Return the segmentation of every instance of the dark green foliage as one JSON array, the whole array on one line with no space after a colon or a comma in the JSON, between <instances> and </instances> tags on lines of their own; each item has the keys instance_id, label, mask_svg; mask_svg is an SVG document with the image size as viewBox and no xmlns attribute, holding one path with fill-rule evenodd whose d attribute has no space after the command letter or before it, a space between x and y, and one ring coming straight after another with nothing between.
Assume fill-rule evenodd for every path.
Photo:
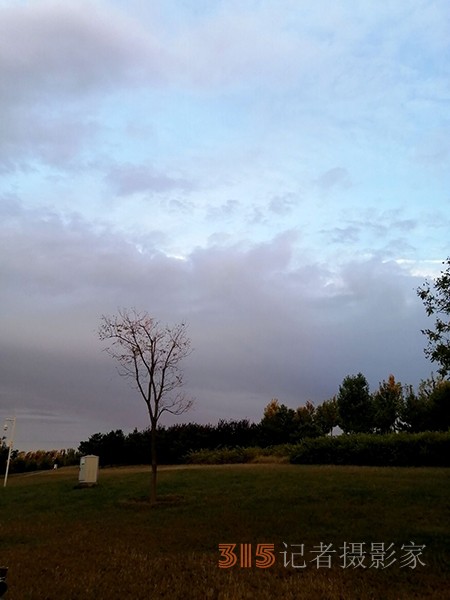
<instances>
[{"instance_id":1,"label":"dark green foliage","mask_svg":"<svg viewBox=\"0 0 450 600\"><path fill-rule=\"evenodd\" d=\"M339 426L339 411L336 396L330 399L325 401L315 409L314 421L316 426L322 435L331 434L333 430L333 428Z\"/></svg>"},{"instance_id":2,"label":"dark green foliage","mask_svg":"<svg viewBox=\"0 0 450 600\"><path fill-rule=\"evenodd\" d=\"M264 415L257 428L256 435L257 444L262 447L266 447L275 445L295 443L306 437L318 437L323 433L321 425L316 420L316 410L313 404L308 400L304 406L299 406L296 410L289 408L284 404L280 404L278 400L274 399L265 407Z\"/></svg>"},{"instance_id":3,"label":"dark green foliage","mask_svg":"<svg viewBox=\"0 0 450 600\"><path fill-rule=\"evenodd\" d=\"M95 433L90 437L88 441L82 441L79 446L78 451L83 455L95 455L99 456L104 453L102 451L101 453L103 441L105 434L99 433ZM102 459L102 461L106 459Z\"/></svg>"},{"instance_id":4,"label":"dark green foliage","mask_svg":"<svg viewBox=\"0 0 450 600\"><path fill-rule=\"evenodd\" d=\"M297 408L294 419L296 427L296 435L293 441L297 441L309 437L318 437L323 434L322 430L316 419L316 410L313 404L309 401L307 401L305 406Z\"/></svg>"},{"instance_id":5,"label":"dark green foliage","mask_svg":"<svg viewBox=\"0 0 450 600\"><path fill-rule=\"evenodd\" d=\"M296 421L296 411L283 404L280 404L278 400L274 399L265 407L264 415L259 425L259 444L263 447L280 444L294 442L298 440L298 424Z\"/></svg>"},{"instance_id":6,"label":"dark green foliage","mask_svg":"<svg viewBox=\"0 0 450 600\"><path fill-rule=\"evenodd\" d=\"M376 432L383 433L388 433L397 430L398 422L403 401L403 389L401 383L395 381L394 375L390 375L387 381L380 382L379 389L372 395L373 403L373 421Z\"/></svg>"},{"instance_id":7,"label":"dark green foliage","mask_svg":"<svg viewBox=\"0 0 450 600\"><path fill-rule=\"evenodd\" d=\"M284 444L282 445L263 448L257 447L242 447L206 449L190 452L186 457L186 462L190 464L230 464L253 463L287 463L289 457L296 445L290 444Z\"/></svg>"},{"instance_id":8,"label":"dark green foliage","mask_svg":"<svg viewBox=\"0 0 450 600\"><path fill-rule=\"evenodd\" d=\"M151 440L150 430L139 431L135 428L132 432L125 436L123 464L131 465L140 464L150 464L151 458L150 452Z\"/></svg>"},{"instance_id":9,"label":"dark green foliage","mask_svg":"<svg viewBox=\"0 0 450 600\"><path fill-rule=\"evenodd\" d=\"M431 466L450 467L450 433L428 432L414 434L400 433L381 435L360 434L325 437L304 440L294 448L291 454L291 462L297 464L324 464L347 465L376 466L401 466L406 467Z\"/></svg>"},{"instance_id":10,"label":"dark green foliage","mask_svg":"<svg viewBox=\"0 0 450 600\"><path fill-rule=\"evenodd\" d=\"M175 425L168 427L157 427L157 440L159 455L159 463L164 464L175 464L184 462L187 454L203 449L213 450L219 447L246 447L256 445L259 430L257 425L251 423L247 420L235 421L221 421L215 426L192 423ZM101 466L116 465L149 464L151 460L150 449L150 433L148 429L140 432L136 430L126 436L121 430L113 431L107 434L96 433L87 441L82 442L79 447L80 453L84 455L89 454L99 455Z\"/></svg>"},{"instance_id":11,"label":"dark green foliage","mask_svg":"<svg viewBox=\"0 0 450 600\"><path fill-rule=\"evenodd\" d=\"M417 289L417 293L423 302L428 316L435 316L435 320L434 329L428 329L422 330L422 333L428 337L428 345L425 349L425 355L433 362L440 364L438 371L443 377L447 376L450 371L450 256L443 264L446 268L432 285L427 281L422 286Z\"/></svg>"},{"instance_id":12,"label":"dark green foliage","mask_svg":"<svg viewBox=\"0 0 450 600\"><path fill-rule=\"evenodd\" d=\"M403 405L401 411L402 429L412 432L427 431L446 431L450 429L450 382L441 378L435 379L432 375L430 378L422 381L418 388L417 394L413 391L411 387L406 388Z\"/></svg>"},{"instance_id":13,"label":"dark green foliage","mask_svg":"<svg viewBox=\"0 0 450 600\"><path fill-rule=\"evenodd\" d=\"M114 431L111 431L103 436L101 440L101 453L99 453L100 463L102 466L124 464L125 452L125 436L122 430L118 430ZM88 454L95 454L95 452L89 452Z\"/></svg>"},{"instance_id":14,"label":"dark green foliage","mask_svg":"<svg viewBox=\"0 0 450 600\"><path fill-rule=\"evenodd\" d=\"M204 425L193 423L175 425L167 428L162 427L158 428L157 434L157 438L160 456L160 462L163 464L176 464L184 462L184 458L188 452L205 448L217 447L218 443L214 438L215 428L210 425Z\"/></svg>"},{"instance_id":15,"label":"dark green foliage","mask_svg":"<svg viewBox=\"0 0 450 600\"><path fill-rule=\"evenodd\" d=\"M345 377L339 389L337 401L340 419L340 426L345 433L367 433L373 431L373 405L368 383L365 377L361 372L356 375Z\"/></svg>"},{"instance_id":16,"label":"dark green foliage","mask_svg":"<svg viewBox=\"0 0 450 600\"><path fill-rule=\"evenodd\" d=\"M31 471L52 469L56 463L58 467L75 465L79 463L80 455L73 449L65 449L61 450L40 450L28 452L13 450L11 457L10 472L15 473L31 472ZM3 469L0 461L0 473L4 473L6 461L7 451L5 457L5 462L3 465ZM0 454L1 457L1 449Z\"/></svg>"},{"instance_id":17,"label":"dark green foliage","mask_svg":"<svg viewBox=\"0 0 450 600\"><path fill-rule=\"evenodd\" d=\"M219 445L224 446L228 445L233 446L243 446L247 447L255 445L257 441L259 433L259 427L247 419L242 420L221 420L219 421L214 434Z\"/></svg>"},{"instance_id":18,"label":"dark green foliage","mask_svg":"<svg viewBox=\"0 0 450 600\"><path fill-rule=\"evenodd\" d=\"M437 431L446 431L450 429L450 381L440 381L437 385L429 397L432 428Z\"/></svg>"},{"instance_id":19,"label":"dark green foliage","mask_svg":"<svg viewBox=\"0 0 450 600\"><path fill-rule=\"evenodd\" d=\"M248 420L220 420L217 425L190 423L157 428L157 441L160 464L177 464L189 461L218 463L266 460L268 455L284 457L273 448L286 448L295 445L306 461L318 462L365 464L395 464L397 448L406 441L404 437L392 438L383 434L398 431L413 433L428 431L447 431L450 427L450 382L432 376L421 382L416 393L411 386L402 386L392 375L380 384L379 389L371 395L365 376L359 373L354 376L347 376L339 389L339 394L316 407L309 401L295 410L274 399L265 407L263 417L259 423L252 423ZM93 454L99 456L101 466L149 464L151 460L151 437L149 428L142 431L135 430L127 435L121 430L111 431L107 434L95 433L86 441L81 442L78 450L25 453L19 452L11 465L11 473L52 467L56 459L60 466L78 463L80 455ZM349 434L375 432L376 436L339 436L335 441L327 437L338 424ZM0 442L0 472L6 461L7 451L4 442ZM384 440L379 448L371 441L374 437Z\"/></svg>"},{"instance_id":20,"label":"dark green foliage","mask_svg":"<svg viewBox=\"0 0 450 600\"><path fill-rule=\"evenodd\" d=\"M0 474L2 474L5 472L7 459L8 455L8 449L6 444L5 443L4 438L0 438Z\"/></svg>"},{"instance_id":21,"label":"dark green foliage","mask_svg":"<svg viewBox=\"0 0 450 600\"><path fill-rule=\"evenodd\" d=\"M234 447L232 448L223 448L211 450L207 449L199 450L188 453L186 457L186 462L192 464L233 464L248 463L254 461L257 456L261 454L261 450L257 448L250 448Z\"/></svg>"},{"instance_id":22,"label":"dark green foliage","mask_svg":"<svg viewBox=\"0 0 450 600\"><path fill-rule=\"evenodd\" d=\"M400 411L400 416L401 422L400 429L413 433L432 430L432 426L431 405L428 394L415 393L412 386L407 386L404 391L404 397L403 404Z\"/></svg>"},{"instance_id":23,"label":"dark green foliage","mask_svg":"<svg viewBox=\"0 0 450 600\"><path fill-rule=\"evenodd\" d=\"M415 433L426 431L446 431L450 425L450 382L432 378L422 381L416 394L411 386L402 386L392 375L380 384L379 389L371 396L366 378L360 373L345 378L340 388L338 397L331 398L317 407L310 402L294 410L274 399L265 408L262 420L257 424L244 420L221 420L217 425L189 423L157 428L157 441L161 464L177 464L189 461L217 464L254 461L273 453L273 448L301 443L302 452L311 447L315 451L304 460L359 464L391 464L396 455L390 444L403 444L406 438L383 436L383 445L379 448L366 440L396 431ZM150 430L135 431L126 435L120 429L106 434L97 433L79 446L79 453L99 455L101 466L150 464ZM339 422L344 431L353 434L362 433L373 434L356 438L352 435L339 436L335 442L326 437ZM335 457L336 447L340 451Z\"/></svg>"},{"instance_id":24,"label":"dark green foliage","mask_svg":"<svg viewBox=\"0 0 450 600\"><path fill-rule=\"evenodd\" d=\"M1 475L5 474L10 449L5 437L0 438L0 439L0 473ZM10 463L9 472L14 473L14 462L18 454L18 449L12 449L10 459Z\"/></svg>"}]
</instances>

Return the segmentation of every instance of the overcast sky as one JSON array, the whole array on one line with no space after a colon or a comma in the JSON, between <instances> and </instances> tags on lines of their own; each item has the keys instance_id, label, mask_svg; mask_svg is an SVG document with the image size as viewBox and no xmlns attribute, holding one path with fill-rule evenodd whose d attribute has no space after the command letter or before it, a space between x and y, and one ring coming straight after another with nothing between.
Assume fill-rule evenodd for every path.
<instances>
[{"instance_id":1,"label":"overcast sky","mask_svg":"<svg viewBox=\"0 0 450 600\"><path fill-rule=\"evenodd\" d=\"M19 449L75 447L94 433L147 427L148 419L143 401L118 374L96 333L102 316L125 306L147 311L164 325L187 321L194 352L185 363L186 392L196 398L195 408L181 420L215 424L220 418L259 421L268 402L275 397L294 409L311 399L316 405L335 394L345 375L364 372L373 390L390 375L415 386L437 369L422 354L426 341L419 329L432 325L415 291L419 284L438 275L450 250L450 111L450 6L447 0L411 0L376 2L369 0L254 0L54 1L0 0L0 420L17 415L16 444Z\"/></svg>"}]
</instances>

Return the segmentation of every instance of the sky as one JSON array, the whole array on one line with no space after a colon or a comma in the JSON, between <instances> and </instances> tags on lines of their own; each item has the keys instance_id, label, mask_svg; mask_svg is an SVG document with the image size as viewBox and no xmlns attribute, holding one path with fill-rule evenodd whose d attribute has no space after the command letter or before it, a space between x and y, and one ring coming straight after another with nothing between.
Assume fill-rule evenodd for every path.
<instances>
[{"instance_id":1,"label":"sky","mask_svg":"<svg viewBox=\"0 0 450 600\"><path fill-rule=\"evenodd\" d=\"M247 419L258 422L272 397L295 409L310 400L317 405L336 394L344 376L363 372L373 390L392 373L399 381L415 386L438 368L424 357L425 338L420 330L432 325L416 292L419 285L438 276L449 251L450 211L450 6L446 0L412 0L377 2L370 0L252 0L54 1L0 0L0 421L17 416L15 447L25 450L75 447L95 433L148 427L145 402L119 373L97 336L101 318L128 307L147 312L164 326L186 321L194 351L184 363L185 392L195 400L194 409L181 417L162 420L167 426L175 422L217 423L219 419Z\"/></svg>"}]
</instances>

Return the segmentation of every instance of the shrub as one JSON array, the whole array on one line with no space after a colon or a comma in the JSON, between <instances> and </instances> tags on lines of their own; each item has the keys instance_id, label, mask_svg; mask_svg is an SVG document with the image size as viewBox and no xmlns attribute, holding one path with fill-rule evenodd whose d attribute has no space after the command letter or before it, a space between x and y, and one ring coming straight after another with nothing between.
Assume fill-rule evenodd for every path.
<instances>
[{"instance_id":1,"label":"shrub","mask_svg":"<svg viewBox=\"0 0 450 600\"><path fill-rule=\"evenodd\" d=\"M450 432L445 433L435 432L424 432L416 434L400 433L395 433L383 435L359 434L324 437L304 440L293 448L290 455L290 462L296 464L327 464L350 465L381 466L450 466Z\"/></svg>"},{"instance_id":2,"label":"shrub","mask_svg":"<svg viewBox=\"0 0 450 600\"><path fill-rule=\"evenodd\" d=\"M281 445L266 448L252 447L245 448L241 447L229 448L231 447L217 448L213 450L205 449L189 452L185 458L186 462L193 464L228 464L247 463L282 462L282 458L288 459L295 445Z\"/></svg>"}]
</instances>

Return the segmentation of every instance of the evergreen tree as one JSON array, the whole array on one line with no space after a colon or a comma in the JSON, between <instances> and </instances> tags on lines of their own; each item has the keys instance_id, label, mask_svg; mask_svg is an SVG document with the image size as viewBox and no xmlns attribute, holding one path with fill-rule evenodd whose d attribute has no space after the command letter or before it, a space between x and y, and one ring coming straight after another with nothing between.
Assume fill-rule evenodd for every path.
<instances>
[{"instance_id":1,"label":"evergreen tree","mask_svg":"<svg viewBox=\"0 0 450 600\"><path fill-rule=\"evenodd\" d=\"M340 426L345 433L367 433L373 431L373 405L367 380L361 372L356 375L350 376L346 376L341 384L337 398Z\"/></svg>"}]
</instances>

